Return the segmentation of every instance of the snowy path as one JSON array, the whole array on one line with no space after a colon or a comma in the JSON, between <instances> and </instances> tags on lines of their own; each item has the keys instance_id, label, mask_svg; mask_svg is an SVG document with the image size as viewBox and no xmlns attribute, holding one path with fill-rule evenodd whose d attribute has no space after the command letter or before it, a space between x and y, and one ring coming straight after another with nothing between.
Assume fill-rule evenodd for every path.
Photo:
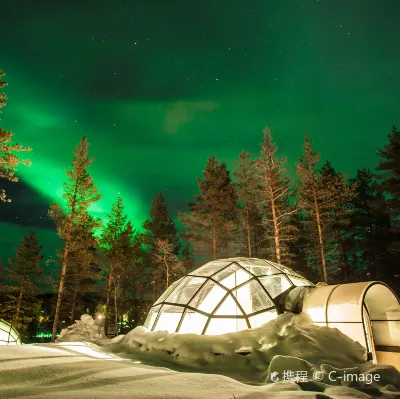
<instances>
[{"instance_id":1,"label":"snowy path","mask_svg":"<svg viewBox=\"0 0 400 399\"><path fill-rule=\"evenodd\" d=\"M238 398L252 397L256 399L258 393L265 390L245 385L223 376L188 373L181 373L165 369L142 365L129 360L125 360L96 351L83 344L74 345L69 343L62 346L58 345L34 345L2 347L0 351L0 398L143 398L233 398L233 394Z\"/></svg>"},{"instance_id":2,"label":"snowy path","mask_svg":"<svg viewBox=\"0 0 400 399\"><path fill-rule=\"evenodd\" d=\"M371 397L368 395L345 387L329 387L322 393L301 391L299 385L288 383L269 384L261 387L246 385L224 376L210 374L182 373L163 368L149 366L102 352L94 345L79 343L66 343L62 344L49 344L0 347L0 398L78 398L193 398L197 399L212 398L224 399L299 398L344 398L351 399ZM386 397L400 398L400 394L393 393Z\"/></svg>"}]
</instances>

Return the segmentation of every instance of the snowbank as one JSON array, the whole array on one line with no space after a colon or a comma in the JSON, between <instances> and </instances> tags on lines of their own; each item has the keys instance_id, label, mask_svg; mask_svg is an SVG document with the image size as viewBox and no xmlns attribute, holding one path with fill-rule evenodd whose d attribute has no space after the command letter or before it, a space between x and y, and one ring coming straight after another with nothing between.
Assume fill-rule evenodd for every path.
<instances>
[{"instance_id":1,"label":"snowbank","mask_svg":"<svg viewBox=\"0 0 400 399\"><path fill-rule=\"evenodd\" d=\"M163 366L176 371L188 372L192 374L181 374L186 380L188 375L199 375L194 373L201 373L216 374L254 385L262 385L259 391L251 393L247 398L266 397L288 398L292 397L311 398L367 398L371 397L400 398L400 373L392 366L374 365L366 361L366 351L361 345L343 334L339 330L315 325L307 314L286 313L256 329L215 336L201 336L193 334L171 334L165 331L149 332L145 327L137 327L126 335L117 337L111 340L105 338L103 329L89 316L85 315L75 324L62 332L58 341L90 341L99 344L99 351L117 356L121 359L135 359L134 364L141 363L158 367ZM203 397L187 395L181 397ZM200 383L198 389L204 389ZM308 391L314 393L310 397ZM225 396L230 399L234 396Z\"/></svg>"},{"instance_id":2,"label":"snowbank","mask_svg":"<svg viewBox=\"0 0 400 399\"><path fill-rule=\"evenodd\" d=\"M81 320L76 320L74 324L64 329L62 329L60 334L56 341L57 342L80 342L78 341L100 343L104 341L107 342L108 339L105 334L104 329L104 324L103 320L95 319L91 316L87 314L83 314L80 319Z\"/></svg>"},{"instance_id":3,"label":"snowbank","mask_svg":"<svg viewBox=\"0 0 400 399\"><path fill-rule=\"evenodd\" d=\"M306 363L309 371L319 370L322 365L327 364L336 368L347 368L366 362L366 350L358 343L353 341L338 330L327 327L321 327L314 324L307 314L298 314L286 313L258 328L216 336L202 336L191 334L170 334L165 331L148 332L144 327L137 327L125 336L121 337L108 347L113 351L119 353L131 354L150 361L173 363L179 367L191 368L213 373L221 373L246 382L252 382L263 383L269 381L271 373L285 368L289 369L294 364L300 364L303 369ZM303 363L299 363L300 358Z\"/></svg>"}]
</instances>

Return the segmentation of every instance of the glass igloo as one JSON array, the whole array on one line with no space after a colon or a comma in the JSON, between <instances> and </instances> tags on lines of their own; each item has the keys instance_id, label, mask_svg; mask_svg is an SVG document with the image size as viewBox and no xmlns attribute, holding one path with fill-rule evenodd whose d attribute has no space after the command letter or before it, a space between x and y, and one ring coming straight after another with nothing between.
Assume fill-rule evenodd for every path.
<instances>
[{"instance_id":1,"label":"glass igloo","mask_svg":"<svg viewBox=\"0 0 400 399\"><path fill-rule=\"evenodd\" d=\"M152 331L162 330L170 332L203 334L208 335L217 335L261 326L277 316L277 305L280 295L294 286L313 286L313 284L296 272L284 266L266 260L253 258L232 258L212 261L191 272L171 285L153 305L143 326Z\"/></svg>"},{"instance_id":2,"label":"glass igloo","mask_svg":"<svg viewBox=\"0 0 400 399\"><path fill-rule=\"evenodd\" d=\"M0 319L0 345L21 345L21 342L19 334L11 324L2 319Z\"/></svg>"}]
</instances>

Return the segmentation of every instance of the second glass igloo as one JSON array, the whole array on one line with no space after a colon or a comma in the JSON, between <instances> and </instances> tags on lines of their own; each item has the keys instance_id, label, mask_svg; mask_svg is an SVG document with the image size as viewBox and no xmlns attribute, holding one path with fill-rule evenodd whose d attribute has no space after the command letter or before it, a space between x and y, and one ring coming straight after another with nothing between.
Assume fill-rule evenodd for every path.
<instances>
[{"instance_id":1,"label":"second glass igloo","mask_svg":"<svg viewBox=\"0 0 400 399\"><path fill-rule=\"evenodd\" d=\"M195 270L172 284L153 305L145 322L145 327L152 331L165 330L169 332L189 333L215 335L258 327L277 317L276 298L293 286L312 286L313 284L296 272L286 267L266 260L253 258L231 258L212 261Z\"/></svg>"}]
</instances>

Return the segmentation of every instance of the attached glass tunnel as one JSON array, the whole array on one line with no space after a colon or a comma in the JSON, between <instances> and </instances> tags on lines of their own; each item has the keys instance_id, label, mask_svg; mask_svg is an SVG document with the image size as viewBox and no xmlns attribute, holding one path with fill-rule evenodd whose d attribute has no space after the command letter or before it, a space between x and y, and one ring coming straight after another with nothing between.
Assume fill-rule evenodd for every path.
<instances>
[{"instance_id":1,"label":"attached glass tunnel","mask_svg":"<svg viewBox=\"0 0 400 399\"><path fill-rule=\"evenodd\" d=\"M369 360L379 364L390 364L400 370L400 305L399 298L385 283L373 281L374 282L363 282L335 285L328 285L309 289L303 304L303 311L307 312L316 324L336 328L366 348L369 355Z\"/></svg>"}]
</instances>

